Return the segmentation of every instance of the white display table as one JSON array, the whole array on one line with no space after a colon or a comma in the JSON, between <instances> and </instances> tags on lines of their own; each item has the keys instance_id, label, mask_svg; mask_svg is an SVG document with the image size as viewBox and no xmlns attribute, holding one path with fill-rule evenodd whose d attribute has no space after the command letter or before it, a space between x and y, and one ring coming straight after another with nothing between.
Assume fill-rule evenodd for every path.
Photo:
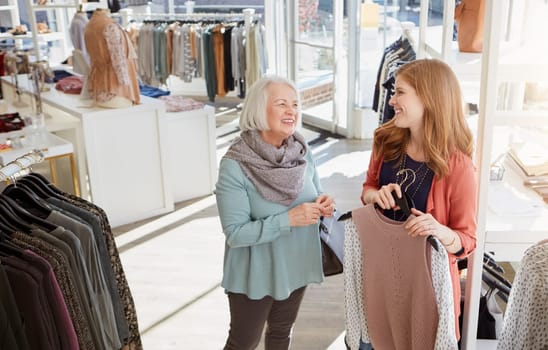
<instances>
[{"instance_id":1,"label":"white display table","mask_svg":"<svg viewBox=\"0 0 548 350\"><path fill-rule=\"evenodd\" d=\"M161 118L167 126L167 164L174 201L178 202L209 194L213 192L217 176L216 148L215 135L216 128L214 108L206 105L205 108L183 112L166 113Z\"/></svg>"},{"instance_id":2,"label":"white display table","mask_svg":"<svg viewBox=\"0 0 548 350\"><path fill-rule=\"evenodd\" d=\"M193 111L166 114L164 102L141 95L141 104L130 108L106 109L92 106L91 100L83 100L77 95L63 94L52 87L50 91L41 93L44 112L52 116L46 120L46 128L75 144L82 196L90 199L106 211L113 227L155 216L173 210L174 202L208 194L212 192L216 175L214 114L211 107ZM13 101L16 97L11 77L2 77L2 89L6 101ZM30 86L26 75L19 75L19 86L25 90ZM23 96L23 101L32 102L29 96Z\"/></svg>"},{"instance_id":3,"label":"white display table","mask_svg":"<svg viewBox=\"0 0 548 350\"><path fill-rule=\"evenodd\" d=\"M72 143L57 136L49 132L44 132L40 134L29 134L24 130L19 130L10 132L0 133L0 143L6 144L10 140L14 143L18 143L18 147L12 146L12 150L5 150L0 153L0 166L4 166L9 163L35 150L43 152L44 159L49 161L52 182L57 186L57 174L55 160L59 158L69 157L72 180L75 195L80 195L78 176L75 163L74 150ZM15 141L19 138L19 142Z\"/></svg>"}]
</instances>

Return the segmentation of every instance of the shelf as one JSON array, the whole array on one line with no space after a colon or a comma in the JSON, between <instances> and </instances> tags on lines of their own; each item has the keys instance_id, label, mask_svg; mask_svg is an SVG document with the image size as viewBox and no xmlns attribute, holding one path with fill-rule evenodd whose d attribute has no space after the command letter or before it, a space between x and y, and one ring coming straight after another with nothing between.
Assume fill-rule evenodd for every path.
<instances>
[{"instance_id":1,"label":"shelf","mask_svg":"<svg viewBox=\"0 0 548 350\"><path fill-rule=\"evenodd\" d=\"M50 33L38 34L37 37L42 40L47 41L52 41L62 40L66 39L64 33L58 32L52 32ZM31 32L27 32L26 34L20 35L14 35L10 33L0 33L0 40L8 40L6 39L19 40L32 39L33 37Z\"/></svg>"},{"instance_id":2,"label":"shelf","mask_svg":"<svg viewBox=\"0 0 548 350\"><path fill-rule=\"evenodd\" d=\"M77 8L78 4L74 3L70 4L68 3L66 4L53 4L37 5L33 5L33 10L36 11L52 9L72 8L75 9Z\"/></svg>"},{"instance_id":3,"label":"shelf","mask_svg":"<svg viewBox=\"0 0 548 350\"><path fill-rule=\"evenodd\" d=\"M497 214L490 205L486 212L487 218L485 246L486 251L495 251L495 258L499 261L520 261L526 249L539 241L548 237L548 207L539 195L531 189L523 185L523 179L516 170L511 161L507 160L504 164L506 170L502 181L490 182L488 192L489 199L495 197L494 201L500 204ZM518 201L525 199L527 204L531 209L529 214L523 215L514 215L504 212L499 209L504 207L517 209L523 208ZM516 201L512 201L512 192L516 197Z\"/></svg>"},{"instance_id":4,"label":"shelf","mask_svg":"<svg viewBox=\"0 0 548 350\"><path fill-rule=\"evenodd\" d=\"M548 125L548 110L523 110L519 111L496 111L493 119L495 126L513 126L519 123L520 126L528 126L535 127L541 125Z\"/></svg>"},{"instance_id":5,"label":"shelf","mask_svg":"<svg viewBox=\"0 0 548 350\"><path fill-rule=\"evenodd\" d=\"M0 6L0 11L10 11L18 8L17 7L16 5L2 5L4 6Z\"/></svg>"},{"instance_id":6,"label":"shelf","mask_svg":"<svg viewBox=\"0 0 548 350\"><path fill-rule=\"evenodd\" d=\"M61 9L65 8L72 9L78 9L81 4L82 8L82 11L87 12L96 10L98 8L108 8L108 4L106 0L102 0L97 2L87 2L80 4L77 2L58 4L52 3L54 4L37 5L33 5L33 10L36 11L52 9Z\"/></svg>"},{"instance_id":7,"label":"shelf","mask_svg":"<svg viewBox=\"0 0 548 350\"><path fill-rule=\"evenodd\" d=\"M498 69L498 76L499 82L545 81L548 82L548 63L545 58L548 54L548 52L541 51L538 46L528 47L518 45L514 43L505 42L501 42L500 49L500 55ZM443 57L442 50L442 26L431 26L426 28L427 33L426 38L422 45L426 53L430 56L444 61L451 66L460 81L479 81L481 77L481 67L482 53L471 53L459 52L457 41L452 41L448 57Z\"/></svg>"},{"instance_id":8,"label":"shelf","mask_svg":"<svg viewBox=\"0 0 548 350\"><path fill-rule=\"evenodd\" d=\"M65 140L49 132L46 132L40 136L40 144L41 142L40 150L44 152L44 158L50 158L73 153L74 149L72 143ZM9 151L0 152L0 165L4 166L8 163L32 151L37 146L30 145L26 145L20 148L15 148ZM0 134L0 142L5 143L8 138L16 138L20 136L25 136L26 140L30 140L37 136L28 135L22 130Z\"/></svg>"}]
</instances>

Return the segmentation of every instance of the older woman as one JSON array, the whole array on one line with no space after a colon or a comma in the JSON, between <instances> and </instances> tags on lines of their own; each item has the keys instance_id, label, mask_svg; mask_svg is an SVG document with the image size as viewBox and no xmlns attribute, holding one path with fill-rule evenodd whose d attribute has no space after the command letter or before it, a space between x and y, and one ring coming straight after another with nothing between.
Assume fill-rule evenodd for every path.
<instances>
[{"instance_id":1,"label":"older woman","mask_svg":"<svg viewBox=\"0 0 548 350\"><path fill-rule=\"evenodd\" d=\"M282 77L264 77L256 82L249 90L240 118L241 135L233 143L221 161L216 189L217 204L222 225L226 238L223 279L222 284L228 296L231 318L229 334L224 349L254 349L258 346L265 323L267 327L265 341L267 349L288 349L290 342L290 336L306 286L310 283L321 282L323 278L318 226L319 216L332 216L334 205L332 198L322 193L319 179L312 157L305 140L296 130L300 116L299 96L293 83Z\"/></svg>"}]
</instances>

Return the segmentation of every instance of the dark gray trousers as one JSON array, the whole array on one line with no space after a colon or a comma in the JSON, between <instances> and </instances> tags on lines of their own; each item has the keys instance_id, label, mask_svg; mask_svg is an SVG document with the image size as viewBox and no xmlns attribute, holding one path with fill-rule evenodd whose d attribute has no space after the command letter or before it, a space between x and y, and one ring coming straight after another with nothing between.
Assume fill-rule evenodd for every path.
<instances>
[{"instance_id":1,"label":"dark gray trousers","mask_svg":"<svg viewBox=\"0 0 548 350\"><path fill-rule=\"evenodd\" d=\"M287 299L279 301L275 300L271 297L267 296L259 300L255 300L249 299L245 294L228 293L230 312L231 317L229 335L224 350L254 350L259 344L265 323L267 324L265 336L265 350L287 350L290 344L292 327L296 319L301 302L303 298L306 287L301 287L291 293Z\"/></svg>"}]
</instances>

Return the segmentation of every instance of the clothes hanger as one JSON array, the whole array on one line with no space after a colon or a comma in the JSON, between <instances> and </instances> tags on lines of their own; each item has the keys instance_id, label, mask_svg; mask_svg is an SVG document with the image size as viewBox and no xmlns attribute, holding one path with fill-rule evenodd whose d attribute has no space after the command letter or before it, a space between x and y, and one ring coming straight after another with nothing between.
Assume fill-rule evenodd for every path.
<instances>
[{"instance_id":1,"label":"clothes hanger","mask_svg":"<svg viewBox=\"0 0 548 350\"><path fill-rule=\"evenodd\" d=\"M484 264L483 267L483 271L487 272L491 276L503 285L509 289L512 287L512 284L501 274L496 271L490 267Z\"/></svg>"},{"instance_id":2,"label":"clothes hanger","mask_svg":"<svg viewBox=\"0 0 548 350\"><path fill-rule=\"evenodd\" d=\"M484 252L483 257L483 262L501 274L504 274L504 269L497 263L495 259L490 253L486 252Z\"/></svg>"},{"instance_id":3,"label":"clothes hanger","mask_svg":"<svg viewBox=\"0 0 548 350\"><path fill-rule=\"evenodd\" d=\"M482 280L489 288L494 289L497 291L497 295L505 302L507 303L511 289L506 286L502 283L492 278L487 272L483 271L482 272Z\"/></svg>"},{"instance_id":4,"label":"clothes hanger","mask_svg":"<svg viewBox=\"0 0 548 350\"><path fill-rule=\"evenodd\" d=\"M402 198L398 197L395 191L392 191L391 194L395 201L397 206L398 206L407 219L411 214L411 208L414 208L414 203L411 197L404 191L402 191ZM438 243L435 238L431 235L427 236L427 240L432 246L436 251L439 251L439 247ZM340 216L337 221L342 221L348 219L352 217L352 211L348 211ZM375 202L375 208L378 209L380 208Z\"/></svg>"},{"instance_id":5,"label":"clothes hanger","mask_svg":"<svg viewBox=\"0 0 548 350\"><path fill-rule=\"evenodd\" d=\"M23 249L20 247L11 242L8 235L1 231L0 236L0 251L3 256L12 256L21 257L23 254Z\"/></svg>"},{"instance_id":6,"label":"clothes hanger","mask_svg":"<svg viewBox=\"0 0 548 350\"><path fill-rule=\"evenodd\" d=\"M10 205L5 202L0 194L0 213L4 222L8 222L8 225L16 229L12 232L18 231L27 233L31 231L33 227L19 217L10 206Z\"/></svg>"},{"instance_id":7,"label":"clothes hanger","mask_svg":"<svg viewBox=\"0 0 548 350\"><path fill-rule=\"evenodd\" d=\"M9 206L14 211L16 215L26 223L36 225L46 230L47 231L51 231L57 228L57 225L53 224L50 222L32 214L22 207L13 199L2 193L1 197Z\"/></svg>"},{"instance_id":8,"label":"clothes hanger","mask_svg":"<svg viewBox=\"0 0 548 350\"><path fill-rule=\"evenodd\" d=\"M415 207L412 198L404 191L402 191L402 196L400 199L397 195L395 191L392 191L392 196L395 201L397 206L399 206L401 210L407 219L411 213L410 208ZM352 212L348 211L340 216L337 221L342 221L348 219L352 217ZM374 205L376 209L381 209L376 202Z\"/></svg>"},{"instance_id":9,"label":"clothes hanger","mask_svg":"<svg viewBox=\"0 0 548 350\"><path fill-rule=\"evenodd\" d=\"M28 179L33 182L41 188L48 194L52 197L55 197L62 200L66 199L62 191L59 190L55 185L51 184L47 178L42 175L38 173L28 173L24 178Z\"/></svg>"},{"instance_id":10,"label":"clothes hanger","mask_svg":"<svg viewBox=\"0 0 548 350\"><path fill-rule=\"evenodd\" d=\"M51 195L46 192L46 189L42 188L40 185L36 184L34 180L30 179L31 178L22 177L22 178L18 180L18 185L26 187L30 189L34 194L43 199L46 199L51 197Z\"/></svg>"},{"instance_id":11,"label":"clothes hanger","mask_svg":"<svg viewBox=\"0 0 548 350\"><path fill-rule=\"evenodd\" d=\"M0 232L9 236L10 235L18 230L16 226L12 225L9 221L4 215L3 212L3 208L0 207Z\"/></svg>"},{"instance_id":12,"label":"clothes hanger","mask_svg":"<svg viewBox=\"0 0 548 350\"><path fill-rule=\"evenodd\" d=\"M23 185L19 184L18 185L10 184L4 189L3 194L4 194L13 199L31 214L41 218L45 219L51 214L52 210L46 203L30 190Z\"/></svg>"}]
</instances>

